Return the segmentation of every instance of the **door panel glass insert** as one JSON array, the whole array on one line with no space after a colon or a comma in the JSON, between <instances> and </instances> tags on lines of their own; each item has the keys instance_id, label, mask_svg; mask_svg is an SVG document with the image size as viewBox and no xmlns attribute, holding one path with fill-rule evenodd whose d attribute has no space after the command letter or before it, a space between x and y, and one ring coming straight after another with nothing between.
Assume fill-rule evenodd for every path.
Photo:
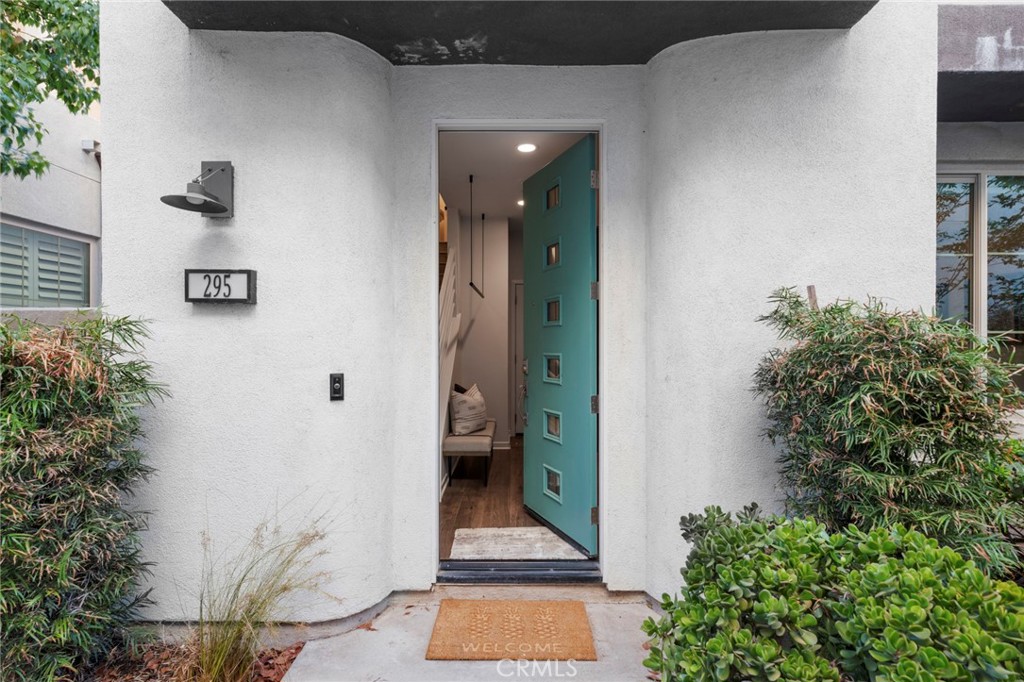
<instances>
[{"instance_id":1,"label":"door panel glass insert","mask_svg":"<svg viewBox=\"0 0 1024 682\"><path fill-rule=\"evenodd\" d=\"M561 263L561 248L560 239L546 245L545 252L545 269L556 267Z\"/></svg>"},{"instance_id":2,"label":"door panel glass insert","mask_svg":"<svg viewBox=\"0 0 1024 682\"><path fill-rule=\"evenodd\" d=\"M545 417L544 424L544 437L558 443L562 443L561 432L561 413L545 409L544 412Z\"/></svg>"},{"instance_id":3,"label":"door panel glass insert","mask_svg":"<svg viewBox=\"0 0 1024 682\"><path fill-rule=\"evenodd\" d=\"M971 277L973 262L972 236L973 182L942 182L937 185L936 217L937 221L936 302L936 313L940 318L970 321Z\"/></svg>"},{"instance_id":4,"label":"door panel glass insert","mask_svg":"<svg viewBox=\"0 0 1024 682\"><path fill-rule=\"evenodd\" d=\"M544 382L558 384L562 384L561 373L561 354L544 354L545 361L544 366Z\"/></svg>"},{"instance_id":5,"label":"door panel glass insert","mask_svg":"<svg viewBox=\"0 0 1024 682\"><path fill-rule=\"evenodd\" d=\"M557 208L560 204L560 185L557 184L547 190L546 195L546 209L552 209Z\"/></svg>"},{"instance_id":6,"label":"door panel glass insert","mask_svg":"<svg viewBox=\"0 0 1024 682\"><path fill-rule=\"evenodd\" d=\"M561 325L562 318L561 315L561 296L545 299L544 312L544 326L554 326Z\"/></svg>"},{"instance_id":7,"label":"door panel glass insert","mask_svg":"<svg viewBox=\"0 0 1024 682\"><path fill-rule=\"evenodd\" d=\"M562 473L545 464L543 465L544 475L544 493L561 503L561 483Z\"/></svg>"}]
</instances>

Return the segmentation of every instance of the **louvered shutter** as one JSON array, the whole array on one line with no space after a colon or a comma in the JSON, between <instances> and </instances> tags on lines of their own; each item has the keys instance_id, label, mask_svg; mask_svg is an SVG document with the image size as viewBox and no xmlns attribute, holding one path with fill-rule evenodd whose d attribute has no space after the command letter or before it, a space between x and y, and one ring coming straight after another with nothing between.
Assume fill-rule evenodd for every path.
<instances>
[{"instance_id":1,"label":"louvered shutter","mask_svg":"<svg viewBox=\"0 0 1024 682\"><path fill-rule=\"evenodd\" d=\"M5 224L3 228L1 284L2 282L3 305L9 307L87 307L89 303L89 244L80 241Z\"/></svg>"},{"instance_id":2,"label":"louvered shutter","mask_svg":"<svg viewBox=\"0 0 1024 682\"><path fill-rule=\"evenodd\" d=\"M30 260L29 247L24 230L4 224L0 226L0 305L7 307L28 307L30 298Z\"/></svg>"},{"instance_id":3,"label":"louvered shutter","mask_svg":"<svg viewBox=\"0 0 1024 682\"><path fill-rule=\"evenodd\" d=\"M88 274L87 245L77 241L42 233L35 233L37 256L37 305L41 307L79 307L88 305L88 297L87 278Z\"/></svg>"}]
</instances>

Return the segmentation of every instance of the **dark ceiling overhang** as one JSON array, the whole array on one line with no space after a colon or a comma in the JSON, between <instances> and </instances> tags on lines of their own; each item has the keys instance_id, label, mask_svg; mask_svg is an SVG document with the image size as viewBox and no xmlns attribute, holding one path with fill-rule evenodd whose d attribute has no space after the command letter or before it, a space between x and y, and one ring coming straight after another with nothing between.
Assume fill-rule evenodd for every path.
<instances>
[{"instance_id":1,"label":"dark ceiling overhang","mask_svg":"<svg viewBox=\"0 0 1024 682\"><path fill-rule=\"evenodd\" d=\"M332 32L365 44L395 64L447 65L452 64L605 65L645 64L661 50L681 42L711 36L754 31L806 29L850 29L876 4L877 0L765 0L649 1L551 1L507 0L436 2L388 0L371 2L283 0L164 0L164 4L190 29L248 31Z\"/></svg>"},{"instance_id":2,"label":"dark ceiling overhang","mask_svg":"<svg viewBox=\"0 0 1024 682\"><path fill-rule=\"evenodd\" d=\"M1024 122L1024 71L946 71L938 73L938 88L937 117L939 122Z\"/></svg>"}]
</instances>

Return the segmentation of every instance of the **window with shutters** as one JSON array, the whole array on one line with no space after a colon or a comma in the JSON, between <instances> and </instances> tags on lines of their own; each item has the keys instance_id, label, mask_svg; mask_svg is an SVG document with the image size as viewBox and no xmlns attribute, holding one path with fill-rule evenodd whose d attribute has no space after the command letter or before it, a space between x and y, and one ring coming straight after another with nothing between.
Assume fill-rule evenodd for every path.
<instances>
[{"instance_id":1,"label":"window with shutters","mask_svg":"<svg viewBox=\"0 0 1024 682\"><path fill-rule=\"evenodd\" d=\"M62 236L2 223L0 227L0 305L6 308L19 307L31 308L42 307L86 307L90 305L90 243Z\"/></svg>"}]
</instances>

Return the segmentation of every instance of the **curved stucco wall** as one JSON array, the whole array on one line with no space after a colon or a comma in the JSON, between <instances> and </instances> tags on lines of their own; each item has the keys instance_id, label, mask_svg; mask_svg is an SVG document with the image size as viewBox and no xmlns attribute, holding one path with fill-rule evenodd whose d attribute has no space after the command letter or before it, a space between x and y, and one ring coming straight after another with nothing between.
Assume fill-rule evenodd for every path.
<instances>
[{"instance_id":1,"label":"curved stucco wall","mask_svg":"<svg viewBox=\"0 0 1024 682\"><path fill-rule=\"evenodd\" d=\"M157 472L143 489L137 506L154 512L143 544L146 559L154 562L151 584L158 604L146 616L166 620L195 617L195 589L202 560L201 534L208 529L218 550L239 546L261 515L282 504L288 517L317 504L335 517L319 567L333 573L325 591L342 600L311 599L294 616L319 621L360 611L391 591L392 449L393 408L392 161L389 64L364 47L334 35L188 31L161 3L104 3L102 15L104 99L104 239L114 246L105 253L105 304L111 313L138 315L154 320L147 352L173 396L146 413L146 448ZM235 218L215 221L162 205L160 195L181 192L203 160L225 160L235 165ZM257 305L204 307L183 302L184 268L256 268L259 286ZM346 372L345 401L328 401L328 372Z\"/></svg>"},{"instance_id":2,"label":"curved stucco wall","mask_svg":"<svg viewBox=\"0 0 1024 682\"><path fill-rule=\"evenodd\" d=\"M754 319L769 310L768 295L778 286L815 284L821 301L874 294L906 307L933 306L936 8L925 3L881 3L850 31L776 32L712 38L678 45L658 55L649 66L648 96L647 415L647 590L652 594L677 591L687 547L679 535L678 516L714 503L733 510L753 500L777 509L779 497L774 451L762 441L763 410L750 391L757 361L776 341L771 331Z\"/></svg>"}]
</instances>

